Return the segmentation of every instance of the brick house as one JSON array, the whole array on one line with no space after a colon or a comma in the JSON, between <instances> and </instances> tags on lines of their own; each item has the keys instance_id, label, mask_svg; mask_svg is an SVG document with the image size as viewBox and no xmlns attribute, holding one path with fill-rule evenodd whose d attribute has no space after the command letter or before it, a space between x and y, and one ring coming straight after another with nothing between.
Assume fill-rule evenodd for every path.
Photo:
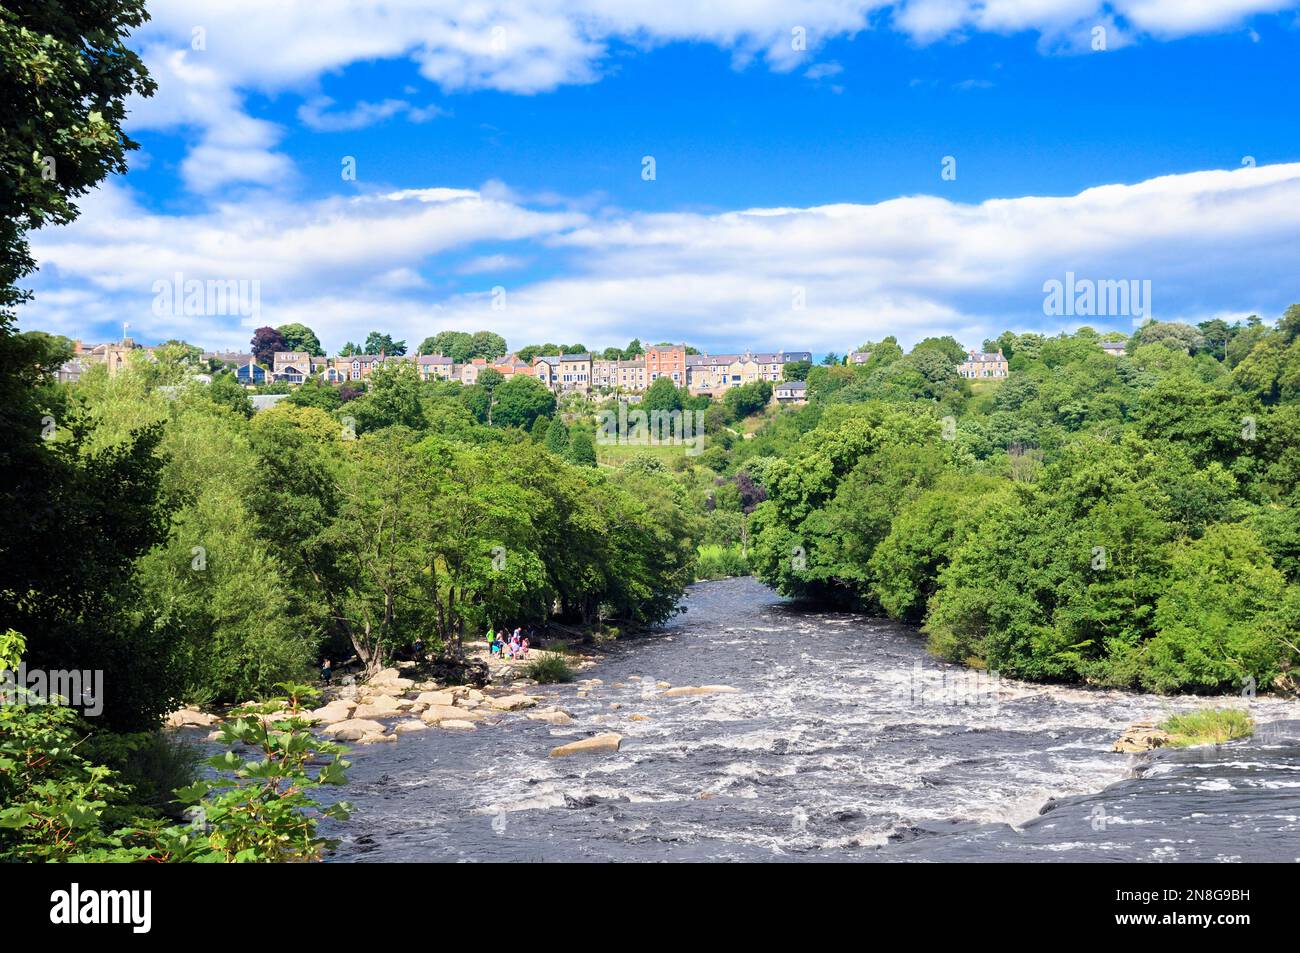
<instances>
[{"instance_id":1,"label":"brick house","mask_svg":"<svg viewBox=\"0 0 1300 953\"><path fill-rule=\"evenodd\" d=\"M652 383L661 376L667 376L679 387L686 386L687 380L686 344L660 345L647 347L643 356L645 361L648 382Z\"/></svg>"}]
</instances>

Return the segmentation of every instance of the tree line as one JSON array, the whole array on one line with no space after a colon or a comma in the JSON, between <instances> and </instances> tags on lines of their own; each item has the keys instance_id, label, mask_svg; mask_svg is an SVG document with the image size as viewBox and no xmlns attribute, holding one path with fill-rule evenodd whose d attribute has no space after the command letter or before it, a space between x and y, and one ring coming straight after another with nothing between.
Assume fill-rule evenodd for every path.
<instances>
[{"instance_id":1,"label":"tree line","mask_svg":"<svg viewBox=\"0 0 1300 953\"><path fill-rule=\"evenodd\" d=\"M749 516L750 562L760 578L793 597L880 613L921 624L936 655L1021 678L1181 692L1233 692L1293 687L1300 642L1300 306L1293 306L1273 325L1255 318L1233 326L1152 324L1139 329L1118 358L1100 350L1102 336L1090 329L1054 336L1007 333L994 341L1011 361L1006 381L974 384L957 376L951 346L936 338L904 354L893 340L863 346L872 356L865 365L812 368L809 406L777 419L729 455L722 472L754 479L766 495Z\"/></svg>"}]
</instances>

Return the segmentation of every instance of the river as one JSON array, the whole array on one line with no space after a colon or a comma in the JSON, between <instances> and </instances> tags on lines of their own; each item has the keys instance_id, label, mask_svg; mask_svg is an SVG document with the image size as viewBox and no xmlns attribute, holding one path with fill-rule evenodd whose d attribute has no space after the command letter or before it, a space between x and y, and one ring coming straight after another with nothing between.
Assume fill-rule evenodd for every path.
<instances>
[{"instance_id":1,"label":"river","mask_svg":"<svg viewBox=\"0 0 1300 953\"><path fill-rule=\"evenodd\" d=\"M341 842L331 861L1170 861L1296 861L1300 854L1300 704L1276 699L1252 700L1249 709L1261 727L1255 739L1215 748L1164 750L1138 756L1113 754L1110 745L1127 724L1210 703L1203 700L1041 686L984 677L928 657L916 629L889 621L795 608L750 578L692 586L680 615L660 632L615 644L588 676L603 681L582 699L575 684L530 689L574 715L574 724L558 728L510 714L502 724L464 732L432 729L405 735L395 744L354 747L345 797L356 807L352 820L324 828ZM605 730L624 736L619 753L549 759L551 747ZM739 692L668 699L652 687L656 679L683 685L725 684Z\"/></svg>"}]
</instances>

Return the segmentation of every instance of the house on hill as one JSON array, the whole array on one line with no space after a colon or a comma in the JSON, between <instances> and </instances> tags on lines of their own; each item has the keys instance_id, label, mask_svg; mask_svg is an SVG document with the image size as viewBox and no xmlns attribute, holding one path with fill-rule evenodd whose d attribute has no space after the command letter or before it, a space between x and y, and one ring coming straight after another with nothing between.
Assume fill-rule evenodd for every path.
<instances>
[{"instance_id":1,"label":"house on hill","mask_svg":"<svg viewBox=\"0 0 1300 953\"><path fill-rule=\"evenodd\" d=\"M971 380L980 379L1000 379L1008 377L1008 363L1000 347L996 353L977 352L973 350L968 352L968 358L957 366L957 370L960 376Z\"/></svg>"}]
</instances>

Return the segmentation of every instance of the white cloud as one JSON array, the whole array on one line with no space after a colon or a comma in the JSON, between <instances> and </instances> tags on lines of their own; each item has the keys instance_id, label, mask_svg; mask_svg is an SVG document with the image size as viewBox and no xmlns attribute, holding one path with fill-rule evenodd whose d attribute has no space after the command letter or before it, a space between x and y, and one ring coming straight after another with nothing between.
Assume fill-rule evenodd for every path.
<instances>
[{"instance_id":1,"label":"white cloud","mask_svg":"<svg viewBox=\"0 0 1300 953\"><path fill-rule=\"evenodd\" d=\"M345 110L331 110L335 100L325 96L316 96L304 103L297 111L298 118L307 126L317 131L331 132L359 130L394 116L405 114L412 122L422 123L443 114L443 110L438 106L416 107L402 99L388 99L378 102L358 101L352 108Z\"/></svg>"},{"instance_id":2,"label":"white cloud","mask_svg":"<svg viewBox=\"0 0 1300 953\"><path fill-rule=\"evenodd\" d=\"M199 130L198 154L183 169L190 187L201 190L243 180L264 184L285 176L288 160L273 151L280 130L245 115L244 95L291 93L307 96L303 121L318 128L354 129L399 110L394 101L353 103L336 114L324 113L318 102L320 77L359 62L409 58L424 76L447 91L486 89L529 95L600 79L611 44L618 42L646 48L677 41L710 43L729 51L738 68L759 58L780 72L803 66L817 72L810 59L827 39L852 36L877 24L892 26L922 43L973 30L999 33L1038 32L1045 48L1086 49L1091 27L1105 24L1109 50L1131 42L1135 33L1165 39L1238 26L1253 15L1300 7L1300 0L820 0L730 0L702 5L695 0L484 0L470 5L459 0L389 0L383 4L354 0L238 0L152 0L152 20L136 37L160 86L155 102L135 105L131 119L135 128ZM191 48L196 26L204 30L203 50ZM796 29L806 37L806 50L791 41ZM239 162L234 152L257 152L259 156ZM409 119L432 116L407 109Z\"/></svg>"},{"instance_id":3,"label":"white cloud","mask_svg":"<svg viewBox=\"0 0 1300 953\"><path fill-rule=\"evenodd\" d=\"M804 76L809 79L816 81L838 75L843 72L843 68L841 64L832 61L832 62L814 64L804 72Z\"/></svg>"},{"instance_id":4,"label":"white cloud","mask_svg":"<svg viewBox=\"0 0 1300 953\"><path fill-rule=\"evenodd\" d=\"M1300 163L1166 176L1131 185L1106 185L1071 196L999 199L971 205L920 195L866 205L747 209L722 213L597 214L567 209L539 209L474 190L430 188L295 206L258 197L194 215L157 215L144 210L119 186L106 186L85 200L81 219L66 228L34 233L34 250L43 270L20 323L84 337L128 319L141 339L185 336L210 347L244 344L252 320L152 315L152 284L181 272L186 278L260 280L263 323L303 321L331 348L377 327L413 341L446 327L499 330L515 346L546 339L604 346L632 338L688 340L701 346L837 350L894 333L905 344L927 335L952 333L971 346L1003 329L1060 327L1042 313L1043 283L1071 272L1082 278L1152 280L1155 318L1199 320L1223 312L1274 315L1299 297L1293 251L1300 243ZM527 258L545 267L532 278L483 271L482 287L461 284L443 256L469 254L470 266ZM506 309L492 310L490 288L506 287ZM792 308L794 289L804 289L806 308ZM1125 327L1125 318L1092 324Z\"/></svg>"}]
</instances>

